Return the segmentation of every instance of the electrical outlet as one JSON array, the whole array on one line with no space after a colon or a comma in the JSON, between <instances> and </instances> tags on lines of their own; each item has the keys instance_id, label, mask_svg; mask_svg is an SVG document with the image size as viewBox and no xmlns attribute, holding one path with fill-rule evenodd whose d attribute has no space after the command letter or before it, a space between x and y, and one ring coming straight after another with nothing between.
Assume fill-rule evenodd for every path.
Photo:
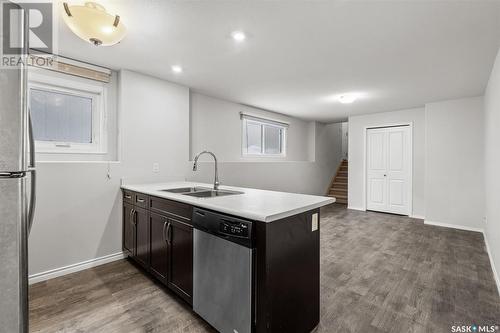
<instances>
[{"instance_id":1,"label":"electrical outlet","mask_svg":"<svg viewBox=\"0 0 500 333\"><path fill-rule=\"evenodd\" d=\"M160 170L160 164L158 163L153 163L153 165L152 169L154 173L158 173Z\"/></svg>"},{"instance_id":2,"label":"electrical outlet","mask_svg":"<svg viewBox=\"0 0 500 333\"><path fill-rule=\"evenodd\" d=\"M312 230L313 232L317 230L318 230L318 223L319 225L318 217L318 213L314 213L312 216Z\"/></svg>"}]
</instances>

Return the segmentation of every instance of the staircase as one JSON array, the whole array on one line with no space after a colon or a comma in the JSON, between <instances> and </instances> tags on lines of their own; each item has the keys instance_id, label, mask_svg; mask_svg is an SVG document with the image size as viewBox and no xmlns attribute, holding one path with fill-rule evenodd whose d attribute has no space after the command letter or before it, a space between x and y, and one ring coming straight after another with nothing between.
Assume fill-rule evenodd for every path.
<instances>
[{"instance_id":1,"label":"staircase","mask_svg":"<svg viewBox=\"0 0 500 333\"><path fill-rule=\"evenodd\" d=\"M340 164L337 170L337 172L332 181L329 188L327 195L331 196L336 198L336 202L342 204L347 204L348 184L348 161L344 159Z\"/></svg>"}]
</instances>

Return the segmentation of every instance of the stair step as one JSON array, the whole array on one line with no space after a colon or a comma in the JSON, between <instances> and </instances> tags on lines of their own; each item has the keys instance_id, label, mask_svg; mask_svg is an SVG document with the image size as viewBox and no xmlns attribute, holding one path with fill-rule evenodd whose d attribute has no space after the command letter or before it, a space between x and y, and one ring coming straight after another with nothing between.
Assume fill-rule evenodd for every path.
<instances>
[{"instance_id":1,"label":"stair step","mask_svg":"<svg viewBox=\"0 0 500 333\"><path fill-rule=\"evenodd\" d=\"M328 190L328 195L333 196L332 194L335 194L335 197L342 197L341 200L346 200L347 196L348 188L348 161L345 159L343 159L340 164L330 186L332 186Z\"/></svg>"},{"instance_id":2,"label":"stair step","mask_svg":"<svg viewBox=\"0 0 500 333\"><path fill-rule=\"evenodd\" d=\"M330 188L330 191L337 191L344 192L348 192L348 190L347 186L342 187L340 186L332 186L334 187Z\"/></svg>"},{"instance_id":3,"label":"stair step","mask_svg":"<svg viewBox=\"0 0 500 333\"><path fill-rule=\"evenodd\" d=\"M345 204L347 204L347 198L345 197L341 197L332 195L328 195L331 197L335 197L336 201L336 203Z\"/></svg>"}]
</instances>

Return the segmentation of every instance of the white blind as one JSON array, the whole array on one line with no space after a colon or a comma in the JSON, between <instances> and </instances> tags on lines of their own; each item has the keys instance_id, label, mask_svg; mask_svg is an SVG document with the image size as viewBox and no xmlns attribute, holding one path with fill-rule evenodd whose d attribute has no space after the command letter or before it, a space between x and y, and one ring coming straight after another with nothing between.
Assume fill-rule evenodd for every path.
<instances>
[{"instance_id":1,"label":"white blind","mask_svg":"<svg viewBox=\"0 0 500 333\"><path fill-rule=\"evenodd\" d=\"M271 125L280 126L285 128L289 128L289 123L284 122L276 120L266 118L250 114L242 113L240 113L240 117L243 119L254 120L262 123L266 123Z\"/></svg>"}]
</instances>

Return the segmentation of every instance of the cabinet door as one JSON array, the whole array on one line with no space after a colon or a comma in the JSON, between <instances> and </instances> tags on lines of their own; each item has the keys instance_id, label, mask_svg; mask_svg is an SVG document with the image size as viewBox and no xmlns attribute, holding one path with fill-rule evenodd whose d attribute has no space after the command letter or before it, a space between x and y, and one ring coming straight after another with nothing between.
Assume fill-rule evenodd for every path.
<instances>
[{"instance_id":1,"label":"cabinet door","mask_svg":"<svg viewBox=\"0 0 500 333\"><path fill-rule=\"evenodd\" d=\"M135 255L135 224L134 207L129 204L123 204L123 209L122 244L123 249L128 255L133 256Z\"/></svg>"},{"instance_id":2,"label":"cabinet door","mask_svg":"<svg viewBox=\"0 0 500 333\"><path fill-rule=\"evenodd\" d=\"M168 253L167 230L168 224L169 222L167 218L158 214L152 213L150 214L151 234L151 269L153 274L155 275L166 284L168 275Z\"/></svg>"},{"instance_id":3,"label":"cabinet door","mask_svg":"<svg viewBox=\"0 0 500 333\"><path fill-rule=\"evenodd\" d=\"M150 249L150 226L148 214L147 210L135 207L135 215L136 243L136 251L135 255L138 262L144 266L144 267L149 268L150 254L149 247Z\"/></svg>"},{"instance_id":4,"label":"cabinet door","mask_svg":"<svg viewBox=\"0 0 500 333\"><path fill-rule=\"evenodd\" d=\"M193 275L193 229L191 225L178 220L169 218L170 226L167 231L167 238L169 245L169 263L168 286L174 291L190 303L192 303Z\"/></svg>"}]
</instances>

